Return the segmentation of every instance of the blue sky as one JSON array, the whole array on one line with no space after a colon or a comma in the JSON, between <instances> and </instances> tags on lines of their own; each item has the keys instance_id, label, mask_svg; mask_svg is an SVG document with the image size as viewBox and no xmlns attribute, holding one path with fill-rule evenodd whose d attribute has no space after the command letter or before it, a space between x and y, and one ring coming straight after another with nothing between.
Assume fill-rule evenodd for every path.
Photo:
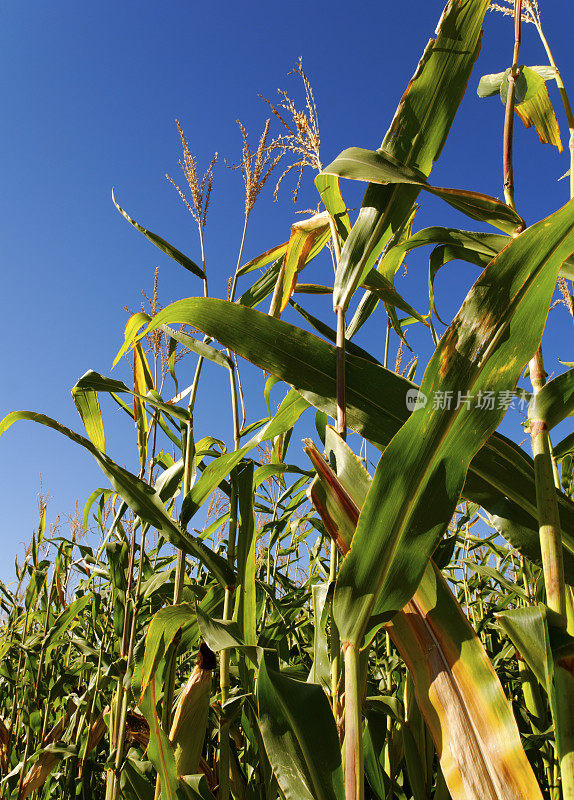
<instances>
[{"instance_id":1,"label":"blue sky","mask_svg":"<svg viewBox=\"0 0 574 800\"><path fill-rule=\"evenodd\" d=\"M11 1L0 9L0 45L3 56L0 135L0 220L3 269L0 415L20 408L41 411L78 430L82 429L68 390L89 367L107 375L121 341L128 308L138 310L143 289L150 293L155 266L160 266L160 298L163 303L202 292L200 283L139 236L116 212L109 196L114 185L119 202L135 218L197 260L200 256L195 226L164 174L177 175L180 146L174 118L179 118L202 170L216 150L220 153L206 235L211 292L221 296L235 264L243 218L243 188L240 175L223 165L240 159L241 139L235 120L242 119L255 145L268 113L258 94L273 98L279 86L301 100L301 86L288 72L300 56L316 91L325 165L347 146L377 147L443 9L440 0L412 0L408 4L320 2L134 2L86 4ZM52 496L48 519L70 515L77 500L81 509L92 488L108 485L91 457L51 431L21 422L0 439L1 474L0 577L9 581L15 560L37 523L36 497L41 485ZM488 13L482 50L460 111L432 178L437 185L465 187L500 196L503 107L497 99L478 100L475 89L480 75L506 69L513 48L510 19ZM554 210L568 200L568 183L555 180L568 169L568 157L545 145L516 121L516 196L519 210L530 223ZM257 204L249 228L245 254L247 259L286 239L295 215L287 184L276 204L268 187ZM567 83L574 80L569 2L542 3L544 27ZM211 373L198 398L197 420L201 429L229 438L226 395ZM437 280L439 307L445 318L453 315L477 273L472 266L454 263ZM112 443L110 455L136 471L135 436L126 416L106 405L106 426ZM557 359L572 360L572 327L563 308L550 314L547 371L561 369ZM406 298L423 312L428 306L426 287L427 253L408 260L409 276L398 283ZM426 198L416 223L473 226L435 200ZM358 343L380 354L385 324L381 314L364 328ZM523 64L542 64L546 59L531 25L524 30ZM311 173L306 174L298 208L317 206ZM522 438L518 413L505 420L503 430L517 440ZM359 205L363 187L343 186L349 206ZM555 87L550 88L567 146L567 131ZM321 280L329 268L323 261L308 279ZM329 301L313 305L329 321ZM412 344L425 353L429 345L415 334ZM261 385L257 371L246 369L247 379ZM250 420L262 415L257 395ZM116 376L130 379L120 367Z\"/></svg>"}]
</instances>

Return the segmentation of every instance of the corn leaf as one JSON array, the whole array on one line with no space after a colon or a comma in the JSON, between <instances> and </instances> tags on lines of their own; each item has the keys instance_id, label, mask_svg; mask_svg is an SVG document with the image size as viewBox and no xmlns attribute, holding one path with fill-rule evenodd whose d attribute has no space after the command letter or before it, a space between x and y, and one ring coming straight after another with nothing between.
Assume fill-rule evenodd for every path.
<instances>
[{"instance_id":1,"label":"corn leaf","mask_svg":"<svg viewBox=\"0 0 574 800\"><path fill-rule=\"evenodd\" d=\"M544 421L550 430L574 412L574 369L571 369L548 382L533 398L529 407L529 418Z\"/></svg>"},{"instance_id":2,"label":"corn leaf","mask_svg":"<svg viewBox=\"0 0 574 800\"><path fill-rule=\"evenodd\" d=\"M309 403L332 417L336 417L336 350L332 345L301 329L253 310L212 298L189 298L172 304L160 312L164 320L193 325L261 368L291 384ZM347 425L381 449L385 448L409 415L406 402L407 392L416 390L416 386L402 377L376 363L372 357L360 357L355 349L346 356L347 405ZM464 496L489 510L506 498L508 502L507 510L510 515L521 510L529 515L537 529L537 505L532 458L520 447L499 433L494 433L473 459L466 477ZM558 492L564 547L574 555L574 503ZM529 553L540 553L538 534L533 532L529 544Z\"/></svg>"},{"instance_id":3,"label":"corn leaf","mask_svg":"<svg viewBox=\"0 0 574 800\"><path fill-rule=\"evenodd\" d=\"M436 39L430 41L400 103L390 128L380 148L407 166L416 168L428 176L445 143L450 127L463 96L480 47L482 23L490 0L471 0L463 4L453 0L449 0L438 26ZM346 309L367 267L372 267L392 235L408 218L420 189L413 185L401 185L383 186L372 184L367 189L359 216L343 248L335 279L334 306Z\"/></svg>"},{"instance_id":4,"label":"corn leaf","mask_svg":"<svg viewBox=\"0 0 574 800\"><path fill-rule=\"evenodd\" d=\"M388 629L414 680L418 703L434 740L451 796L455 800L509 800L541 797L534 775L526 758L511 708L481 643L433 562L426 569L421 582L412 600L393 617ZM329 462L335 465L333 470L314 448L307 449L317 470L317 478L330 498L330 508L326 515L318 509L327 528L347 529L355 527L371 485L371 477L344 441L330 427L326 440L326 452ZM407 739L411 759L415 758L416 744ZM351 539L339 547L343 554L348 553L351 545ZM419 785L419 796L424 796Z\"/></svg>"},{"instance_id":5,"label":"corn leaf","mask_svg":"<svg viewBox=\"0 0 574 800\"><path fill-rule=\"evenodd\" d=\"M282 792L288 800L344 800L344 789L338 735L327 697L319 685L297 681L272 668L267 655L263 655L259 671L257 694L261 732L268 757Z\"/></svg>"},{"instance_id":6,"label":"corn leaf","mask_svg":"<svg viewBox=\"0 0 574 800\"><path fill-rule=\"evenodd\" d=\"M498 199L476 192L431 186L419 170L406 166L385 152L367 150L362 148L353 147L345 150L330 164L324 168L324 172L346 178L382 184L404 184L416 186L435 195L471 218L494 225L509 234L524 223L521 217L507 205Z\"/></svg>"},{"instance_id":7,"label":"corn leaf","mask_svg":"<svg viewBox=\"0 0 574 800\"><path fill-rule=\"evenodd\" d=\"M114 190L112 190L112 200L117 209L128 222L163 252L190 272L203 279L205 275L202 268L158 235L153 233L142 226L129 216L126 211L120 207L115 198Z\"/></svg>"},{"instance_id":8,"label":"corn leaf","mask_svg":"<svg viewBox=\"0 0 574 800\"><path fill-rule=\"evenodd\" d=\"M297 276L306 264L323 248L330 237L330 230L329 215L326 211L303 221L295 223L291 229L291 233L275 289L270 311L271 316L278 316L285 308L293 292L297 280Z\"/></svg>"},{"instance_id":9,"label":"corn leaf","mask_svg":"<svg viewBox=\"0 0 574 800\"><path fill-rule=\"evenodd\" d=\"M156 528L172 544L186 553L198 558L207 568L224 586L234 584L235 576L224 558L211 550L198 537L192 536L182 529L168 514L156 491L141 479L119 466L110 458L95 447L90 441L54 420L44 415L33 412L18 411L9 413L0 423L0 436L15 422L21 420L33 421L53 429L90 452L118 494L138 517Z\"/></svg>"},{"instance_id":10,"label":"corn leaf","mask_svg":"<svg viewBox=\"0 0 574 800\"><path fill-rule=\"evenodd\" d=\"M239 514L240 518L239 523L237 547L237 571L238 583L242 586L237 598L238 608L238 616L241 621L244 640L246 644L255 646L257 642L256 576L256 542L257 538L254 511L254 466L253 461L239 465L236 478L237 486Z\"/></svg>"},{"instance_id":11,"label":"corn leaf","mask_svg":"<svg viewBox=\"0 0 574 800\"><path fill-rule=\"evenodd\" d=\"M473 407L465 400L485 391L512 392L523 368L538 347L560 266L574 248L574 202L519 235L496 257L474 285L430 361L421 384L420 394L430 399L436 391L452 391L459 408L435 409L430 403L414 412L382 455L354 537L354 546L341 568L334 595L334 617L342 639L359 645L378 596L382 597L377 610L391 616L413 596L431 554L442 537L458 501L471 460L500 423L505 409Z\"/></svg>"},{"instance_id":12,"label":"corn leaf","mask_svg":"<svg viewBox=\"0 0 574 800\"><path fill-rule=\"evenodd\" d=\"M97 392L90 389L82 389L75 386L71 391L74 402L79 413L89 438L99 450L105 451L105 434Z\"/></svg>"}]
</instances>

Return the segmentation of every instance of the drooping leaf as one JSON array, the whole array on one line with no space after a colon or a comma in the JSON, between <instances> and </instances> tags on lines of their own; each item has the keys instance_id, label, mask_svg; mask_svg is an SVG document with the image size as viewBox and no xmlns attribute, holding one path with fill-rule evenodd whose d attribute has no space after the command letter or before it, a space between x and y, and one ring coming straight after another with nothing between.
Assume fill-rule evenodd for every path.
<instances>
[{"instance_id":1,"label":"drooping leaf","mask_svg":"<svg viewBox=\"0 0 574 800\"><path fill-rule=\"evenodd\" d=\"M55 430L77 444L82 446L92 454L118 494L139 518L155 527L174 546L199 559L223 585L234 585L234 574L226 560L206 546L200 538L190 535L179 526L169 515L155 490L142 480L116 464L110 457L100 451L88 440L49 417L33 412L19 411L8 414L0 423L0 436L16 421L27 420L39 423Z\"/></svg>"},{"instance_id":2,"label":"drooping leaf","mask_svg":"<svg viewBox=\"0 0 574 800\"><path fill-rule=\"evenodd\" d=\"M190 298L176 302L162 311L173 322L191 324L266 371L281 378L294 387L307 402L334 418L336 414L336 350L331 344L303 330L254 310L212 298ZM354 349L346 357L347 405L347 424L382 450L408 418L407 393L418 390L416 386L402 377L378 364L371 358L361 358ZM535 521L537 517L536 493L532 459L524 450L499 433L494 433L473 459L466 477L464 496L489 510L496 503L508 497L508 513L521 509ZM574 503L558 493L564 544L574 555ZM533 532L533 548L539 547L537 534Z\"/></svg>"},{"instance_id":3,"label":"drooping leaf","mask_svg":"<svg viewBox=\"0 0 574 800\"><path fill-rule=\"evenodd\" d=\"M285 254L278 277L270 310L271 316L278 316L285 308L293 292L297 280L297 276L303 268L324 246L331 236L330 230L329 215L326 211L315 215L309 219L298 222L293 225Z\"/></svg>"},{"instance_id":4,"label":"drooping leaf","mask_svg":"<svg viewBox=\"0 0 574 800\"><path fill-rule=\"evenodd\" d=\"M574 369L570 369L549 381L532 399L529 409L529 418L544 421L550 430L567 417L574 413Z\"/></svg>"},{"instance_id":5,"label":"drooping leaf","mask_svg":"<svg viewBox=\"0 0 574 800\"><path fill-rule=\"evenodd\" d=\"M354 547L341 566L333 602L335 621L343 639L359 645L378 596L377 612L390 616L402 607L414 593L432 553L444 533L462 491L470 462L504 417L504 408L484 409L474 399L485 391L512 392L525 364L532 357L540 340L560 265L574 248L574 202L520 234L494 259L474 285L430 361L421 384L420 395L431 399L436 392L452 391L458 407L440 410L429 403L412 414L382 455L355 534Z\"/></svg>"},{"instance_id":6,"label":"drooping leaf","mask_svg":"<svg viewBox=\"0 0 574 800\"><path fill-rule=\"evenodd\" d=\"M438 26L436 39L430 41L400 103L390 128L380 148L406 165L417 169L428 176L445 143L450 127L465 91L473 65L479 52L483 19L489 4L488 0L472 0L463 4L453 0L449 0ZM419 191L418 186L393 184L387 187L373 184L368 187L358 219L344 245L336 274L333 304L346 310L366 268L373 266L392 235L408 218Z\"/></svg>"},{"instance_id":7,"label":"drooping leaf","mask_svg":"<svg viewBox=\"0 0 574 800\"><path fill-rule=\"evenodd\" d=\"M315 184L325 207L334 220L340 241L344 242L349 234L351 227L348 211L340 190L339 180L337 176L328 175L321 173L315 177Z\"/></svg>"},{"instance_id":8,"label":"drooping leaf","mask_svg":"<svg viewBox=\"0 0 574 800\"><path fill-rule=\"evenodd\" d=\"M97 392L89 389L81 389L75 386L71 391L74 402L79 413L89 438L99 450L105 451L105 434Z\"/></svg>"},{"instance_id":9,"label":"drooping leaf","mask_svg":"<svg viewBox=\"0 0 574 800\"><path fill-rule=\"evenodd\" d=\"M498 199L476 192L431 186L427 181L425 175L418 170L403 164L385 152L368 150L354 147L345 150L330 164L324 168L325 172L347 178L385 185L392 184L404 184L416 186L437 196L461 212L474 219L491 224L510 234L518 227L524 225L522 218L506 204Z\"/></svg>"}]
</instances>

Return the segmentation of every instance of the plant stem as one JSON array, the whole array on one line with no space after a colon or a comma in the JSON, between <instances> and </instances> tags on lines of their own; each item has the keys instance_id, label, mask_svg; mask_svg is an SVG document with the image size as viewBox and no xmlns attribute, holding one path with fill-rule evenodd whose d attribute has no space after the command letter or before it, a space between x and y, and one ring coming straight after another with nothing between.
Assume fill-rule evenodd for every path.
<instances>
[{"instance_id":1,"label":"plant stem","mask_svg":"<svg viewBox=\"0 0 574 800\"><path fill-rule=\"evenodd\" d=\"M514 0L514 29L515 33L513 61L508 80L508 85L505 115L503 141L503 161L504 193L506 204L516 211L514 196L514 180L512 156L513 152L513 131L515 100L516 81L519 75L518 61L521 39L522 0Z\"/></svg>"},{"instance_id":2,"label":"plant stem","mask_svg":"<svg viewBox=\"0 0 574 800\"><path fill-rule=\"evenodd\" d=\"M552 461L551 447L548 429L544 419L530 418L530 429L533 449L540 542L548 607L553 614L548 621L551 626L560 629L567 628L566 590L563 567L563 556L560 521ZM563 800L574 800L574 730L572 722L574 718L574 678L566 659L555 658L554 681L555 703L551 704L555 729L558 755L562 785ZM530 375L535 397L544 385L545 375L540 346L530 364Z\"/></svg>"},{"instance_id":3,"label":"plant stem","mask_svg":"<svg viewBox=\"0 0 574 800\"><path fill-rule=\"evenodd\" d=\"M550 440L547 425L543 419L530 418L530 429L534 462L540 541L548 606L556 615L556 624L566 626L566 609L562 546L560 521L552 463ZM545 384L545 374L540 346L530 364L530 377L535 397Z\"/></svg>"},{"instance_id":4,"label":"plant stem","mask_svg":"<svg viewBox=\"0 0 574 800\"><path fill-rule=\"evenodd\" d=\"M358 670L358 649L354 643L346 642L343 644L345 671L345 736L344 745L345 767L345 800L364 800L363 756L361 716L361 701Z\"/></svg>"}]
</instances>

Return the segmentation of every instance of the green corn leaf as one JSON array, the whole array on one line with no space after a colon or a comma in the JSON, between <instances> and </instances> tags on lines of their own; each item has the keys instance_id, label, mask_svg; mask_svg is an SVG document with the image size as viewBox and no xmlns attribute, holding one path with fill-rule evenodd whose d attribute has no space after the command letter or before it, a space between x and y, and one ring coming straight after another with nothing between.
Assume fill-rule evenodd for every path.
<instances>
[{"instance_id":1,"label":"green corn leaf","mask_svg":"<svg viewBox=\"0 0 574 800\"><path fill-rule=\"evenodd\" d=\"M306 401L332 417L336 417L336 350L332 345L301 329L253 310L213 298L191 298L173 303L161 312L174 322L192 325L266 371L291 384ZM347 425L383 450L409 416L406 400L408 393L416 392L416 386L400 376L376 363L372 357L361 358L354 350L346 356L347 405ZM537 509L532 457L509 439L495 432L472 460L466 479L464 496L489 510L506 497L510 501L507 510L510 515L521 509L530 516L537 531ZM564 547L574 554L574 505L563 494L558 494L562 526ZM539 547L538 534L533 531L527 557Z\"/></svg>"},{"instance_id":2,"label":"green corn leaf","mask_svg":"<svg viewBox=\"0 0 574 800\"><path fill-rule=\"evenodd\" d=\"M159 395L155 394L142 394L134 391L121 381L108 378L92 370L88 370L77 382L71 392L77 396L80 392L85 393L92 392L96 393L102 391L110 394L119 393L125 393L129 394L143 402L157 408L167 414L175 416L184 422L188 420L189 416L188 412L184 409L174 404L170 404L158 399Z\"/></svg>"},{"instance_id":3,"label":"green corn leaf","mask_svg":"<svg viewBox=\"0 0 574 800\"><path fill-rule=\"evenodd\" d=\"M196 618L195 608L190 603L182 603L164 608L155 613L150 622L146 635L142 669L140 695L146 691L150 682L154 677L160 663L173 641L178 631L195 622Z\"/></svg>"},{"instance_id":4,"label":"green corn leaf","mask_svg":"<svg viewBox=\"0 0 574 800\"><path fill-rule=\"evenodd\" d=\"M221 455L209 464L183 501L180 517L183 523L188 522L209 496L240 461L246 455L255 447L262 442L269 439L273 439L292 428L301 415L308 407L308 402L292 390L287 395L275 415L265 427L253 437L240 449Z\"/></svg>"},{"instance_id":5,"label":"green corn leaf","mask_svg":"<svg viewBox=\"0 0 574 800\"><path fill-rule=\"evenodd\" d=\"M236 302L239 304L252 308L256 306L260 303L274 291L282 266L284 258L282 257L278 259L258 278L256 282L239 297Z\"/></svg>"},{"instance_id":6,"label":"green corn leaf","mask_svg":"<svg viewBox=\"0 0 574 800\"><path fill-rule=\"evenodd\" d=\"M315 184L325 207L334 220L336 226L340 241L344 242L349 234L351 227L350 220L346 204L341 194L338 177L321 173L315 177Z\"/></svg>"},{"instance_id":7,"label":"green corn leaf","mask_svg":"<svg viewBox=\"0 0 574 800\"><path fill-rule=\"evenodd\" d=\"M412 600L394 616L388 629L399 652L408 666L416 688L417 701L434 740L453 800L513 800L517 797L541 798L535 778L526 758L511 708L481 643L435 565L431 562L426 568L420 584ZM335 466L337 473L315 452L316 475L333 501L326 516L321 509L317 509L329 530L355 527L373 480L348 446L331 428L327 439L326 456ZM419 765L418 771L424 770L413 739L404 743L411 747L406 761ZM342 553L348 554L352 539L338 544ZM367 770L377 782L378 772L371 763ZM422 799L422 786L419 782L417 791ZM407 716L411 724L413 715L411 711ZM372 758L369 748L365 756Z\"/></svg>"},{"instance_id":8,"label":"green corn leaf","mask_svg":"<svg viewBox=\"0 0 574 800\"><path fill-rule=\"evenodd\" d=\"M522 218L506 204L498 199L476 192L431 186L419 170L408 167L386 153L379 151L372 151L354 147L346 149L329 165L323 171L341 177L381 184L404 184L416 186L435 195L471 218L491 224L510 234L518 227L524 225Z\"/></svg>"},{"instance_id":9,"label":"green corn leaf","mask_svg":"<svg viewBox=\"0 0 574 800\"><path fill-rule=\"evenodd\" d=\"M0 423L0 436L15 422L21 420L33 421L53 429L90 452L118 494L138 517L156 528L174 546L199 559L223 585L234 585L235 575L224 558L213 552L197 537L192 536L182 529L168 514L157 492L141 479L119 466L110 458L95 447L90 441L54 420L44 415L33 412L19 411L8 414Z\"/></svg>"},{"instance_id":10,"label":"green corn leaf","mask_svg":"<svg viewBox=\"0 0 574 800\"><path fill-rule=\"evenodd\" d=\"M571 369L551 380L534 396L530 404L528 414L530 419L543 420L550 430L574 412L574 369Z\"/></svg>"},{"instance_id":11,"label":"green corn leaf","mask_svg":"<svg viewBox=\"0 0 574 800\"><path fill-rule=\"evenodd\" d=\"M117 209L128 222L163 252L186 269L202 279L206 277L202 268L158 235L153 233L142 226L134 220L120 207L115 198L114 192L112 189L112 200Z\"/></svg>"},{"instance_id":12,"label":"green corn leaf","mask_svg":"<svg viewBox=\"0 0 574 800\"><path fill-rule=\"evenodd\" d=\"M257 537L254 512L254 467L253 460L238 466L236 479L238 499L239 519L237 550L237 571L238 583L241 587L237 597L238 617L241 621L244 640L246 644L255 646L257 642L256 574L256 545Z\"/></svg>"},{"instance_id":13,"label":"green corn leaf","mask_svg":"<svg viewBox=\"0 0 574 800\"><path fill-rule=\"evenodd\" d=\"M370 291L377 299L382 300L386 304L399 308L406 313L428 326L428 322L411 306L402 298L393 285L386 277L376 270L370 268L360 284Z\"/></svg>"},{"instance_id":14,"label":"green corn leaf","mask_svg":"<svg viewBox=\"0 0 574 800\"><path fill-rule=\"evenodd\" d=\"M413 413L381 456L372 486L360 516L352 550L341 567L334 595L334 617L343 640L359 645L378 596L377 612L392 617L414 594L431 554L443 535L460 496L470 462L501 421L505 409L471 407L472 400L451 409L434 409L431 403ZM512 392L525 364L532 357L540 341L560 265L574 248L574 202L519 235L495 258L474 285L430 361L421 384L421 395L430 398L436 391L452 391L454 397L467 399L485 391Z\"/></svg>"},{"instance_id":15,"label":"green corn leaf","mask_svg":"<svg viewBox=\"0 0 574 800\"><path fill-rule=\"evenodd\" d=\"M176 800L178 792L178 779L174 752L167 735L162 726L157 713L156 702L156 682L154 678L150 683L145 692L140 699L139 706L148 723L150 731L150 738L147 753L158 773L161 783L161 800Z\"/></svg>"},{"instance_id":16,"label":"green corn leaf","mask_svg":"<svg viewBox=\"0 0 574 800\"><path fill-rule=\"evenodd\" d=\"M391 126L382 143L381 150L410 167L417 168L427 177L430 173L434 162L440 155L452 123L463 96L480 47L482 23L490 0L471 0L463 4L453 0L449 0L438 26L436 39L430 40L400 103ZM365 195L359 217L345 243L336 275L333 302L335 307L346 309L367 267L373 266L394 231L400 228L410 214L420 189L416 186L395 184L391 186L370 184Z\"/></svg>"},{"instance_id":17,"label":"green corn leaf","mask_svg":"<svg viewBox=\"0 0 574 800\"><path fill-rule=\"evenodd\" d=\"M264 654L259 670L257 694L260 726L266 752L282 792L287 800L343 800L345 796L338 735L329 703L323 689L317 684L303 683L285 675L270 666L268 659Z\"/></svg>"}]
</instances>

